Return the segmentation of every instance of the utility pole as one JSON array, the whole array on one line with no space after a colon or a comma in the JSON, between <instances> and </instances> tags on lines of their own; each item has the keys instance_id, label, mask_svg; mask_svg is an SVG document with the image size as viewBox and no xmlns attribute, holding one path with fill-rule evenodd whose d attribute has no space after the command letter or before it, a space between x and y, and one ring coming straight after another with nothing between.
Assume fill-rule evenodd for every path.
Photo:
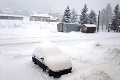
<instances>
[{"instance_id":1,"label":"utility pole","mask_svg":"<svg viewBox=\"0 0 120 80\"><path fill-rule=\"evenodd\" d=\"M100 17L100 10L99 12L98 18L98 22L97 33L99 31L99 27Z\"/></svg>"}]
</instances>

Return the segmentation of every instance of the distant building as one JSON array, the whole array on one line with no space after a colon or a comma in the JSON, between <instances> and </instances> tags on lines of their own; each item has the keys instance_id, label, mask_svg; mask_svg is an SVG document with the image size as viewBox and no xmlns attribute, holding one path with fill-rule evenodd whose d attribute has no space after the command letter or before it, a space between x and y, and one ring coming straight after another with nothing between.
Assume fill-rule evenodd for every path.
<instances>
[{"instance_id":1,"label":"distant building","mask_svg":"<svg viewBox=\"0 0 120 80\"><path fill-rule=\"evenodd\" d=\"M0 14L0 19L9 20L23 20L23 16L17 15L4 14Z\"/></svg>"},{"instance_id":2,"label":"distant building","mask_svg":"<svg viewBox=\"0 0 120 80\"><path fill-rule=\"evenodd\" d=\"M47 14L34 14L30 16L30 21L38 21L51 22L57 22L58 20L58 19Z\"/></svg>"},{"instance_id":3,"label":"distant building","mask_svg":"<svg viewBox=\"0 0 120 80\"><path fill-rule=\"evenodd\" d=\"M1 11L5 14L13 14L13 11L9 8L2 8Z\"/></svg>"},{"instance_id":4,"label":"distant building","mask_svg":"<svg viewBox=\"0 0 120 80\"><path fill-rule=\"evenodd\" d=\"M15 10L14 12L13 10L13 14L17 15L21 15L23 13L19 10Z\"/></svg>"},{"instance_id":5,"label":"distant building","mask_svg":"<svg viewBox=\"0 0 120 80\"><path fill-rule=\"evenodd\" d=\"M48 14L54 17L57 17L59 22L61 22L63 17L63 14L57 13L50 13Z\"/></svg>"},{"instance_id":6,"label":"distant building","mask_svg":"<svg viewBox=\"0 0 120 80\"><path fill-rule=\"evenodd\" d=\"M47 21L48 18L49 20L50 16L47 14L34 14L30 16L30 21Z\"/></svg>"},{"instance_id":7,"label":"distant building","mask_svg":"<svg viewBox=\"0 0 120 80\"><path fill-rule=\"evenodd\" d=\"M0 10L0 14L4 14L2 10Z\"/></svg>"},{"instance_id":8,"label":"distant building","mask_svg":"<svg viewBox=\"0 0 120 80\"><path fill-rule=\"evenodd\" d=\"M49 22L58 22L60 20L56 17L51 16L47 19L48 21Z\"/></svg>"},{"instance_id":9,"label":"distant building","mask_svg":"<svg viewBox=\"0 0 120 80\"><path fill-rule=\"evenodd\" d=\"M81 32L88 33L95 33L96 32L97 26L94 24L83 24L81 27Z\"/></svg>"}]
</instances>

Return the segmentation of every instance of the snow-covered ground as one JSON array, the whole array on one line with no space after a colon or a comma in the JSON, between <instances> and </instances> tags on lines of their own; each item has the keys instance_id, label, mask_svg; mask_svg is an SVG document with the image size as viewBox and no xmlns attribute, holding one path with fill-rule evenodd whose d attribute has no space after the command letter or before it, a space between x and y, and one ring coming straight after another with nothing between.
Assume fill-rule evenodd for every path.
<instances>
[{"instance_id":1,"label":"snow-covered ground","mask_svg":"<svg viewBox=\"0 0 120 80\"><path fill-rule=\"evenodd\" d=\"M22 21L9 21L1 20L0 23L0 80L120 80L120 33L109 32L111 33L106 32L90 33L88 34L79 32L75 32L65 33L57 32L57 23L36 22ZM44 73L42 71L38 66L33 64L32 59L32 53L34 49L38 46L39 46L42 41L49 41L58 47L72 62L73 70L72 68L72 73L61 76L59 79L55 79L51 77L50 77Z\"/></svg>"}]
</instances>

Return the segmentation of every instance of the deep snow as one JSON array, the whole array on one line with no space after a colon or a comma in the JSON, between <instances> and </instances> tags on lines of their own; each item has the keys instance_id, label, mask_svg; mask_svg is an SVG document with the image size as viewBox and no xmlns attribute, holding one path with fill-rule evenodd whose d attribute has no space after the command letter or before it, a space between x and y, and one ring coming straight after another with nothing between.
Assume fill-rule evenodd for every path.
<instances>
[{"instance_id":1,"label":"deep snow","mask_svg":"<svg viewBox=\"0 0 120 80\"><path fill-rule=\"evenodd\" d=\"M57 32L57 23L34 22L24 21L7 21L4 20L0 21L0 28L1 26L0 33L0 80L120 80L120 33L116 33L112 32L108 33L109 32L102 32L86 34L87 33L75 32L65 33ZM73 65L72 73L61 76L59 79L55 79L50 77L41 71L41 69L37 66L33 64L32 59L32 53L35 48L40 45L41 41L47 41L45 40L49 41L58 47L63 53L65 55L72 61L72 67ZM18 25L17 27L15 26Z\"/></svg>"}]
</instances>

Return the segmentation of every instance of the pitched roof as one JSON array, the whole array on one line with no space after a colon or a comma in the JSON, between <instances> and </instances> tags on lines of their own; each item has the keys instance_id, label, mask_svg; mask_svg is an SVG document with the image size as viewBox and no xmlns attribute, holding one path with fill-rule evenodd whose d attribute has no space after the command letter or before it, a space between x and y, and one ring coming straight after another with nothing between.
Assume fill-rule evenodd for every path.
<instances>
[{"instance_id":1,"label":"pitched roof","mask_svg":"<svg viewBox=\"0 0 120 80\"><path fill-rule=\"evenodd\" d=\"M31 16L43 17L51 17L47 14L34 14L32 15Z\"/></svg>"},{"instance_id":2,"label":"pitched roof","mask_svg":"<svg viewBox=\"0 0 120 80\"><path fill-rule=\"evenodd\" d=\"M82 24L85 25L87 27L98 27L94 24Z\"/></svg>"},{"instance_id":3,"label":"pitched roof","mask_svg":"<svg viewBox=\"0 0 120 80\"><path fill-rule=\"evenodd\" d=\"M18 15L6 14L0 14L0 16L7 16L18 17L23 17L25 16Z\"/></svg>"}]
</instances>

